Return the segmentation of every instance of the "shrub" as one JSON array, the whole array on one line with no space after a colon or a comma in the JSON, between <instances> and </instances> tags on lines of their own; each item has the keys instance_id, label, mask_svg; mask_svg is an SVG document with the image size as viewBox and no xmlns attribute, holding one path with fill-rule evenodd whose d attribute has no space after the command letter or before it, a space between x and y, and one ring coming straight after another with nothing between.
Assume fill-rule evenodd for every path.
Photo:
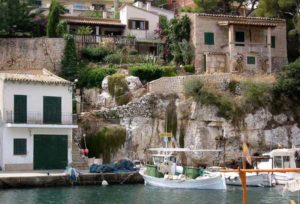
<instances>
[{"instance_id":1,"label":"shrub","mask_svg":"<svg viewBox=\"0 0 300 204\"><path fill-rule=\"evenodd\" d=\"M117 71L116 69L112 67L110 68L99 68L101 67L96 68L92 68L86 67L88 68L83 68L79 73L79 77L78 86L81 87L91 88L92 87L101 87L103 79L107 76L113 74Z\"/></svg>"},{"instance_id":2,"label":"shrub","mask_svg":"<svg viewBox=\"0 0 300 204\"><path fill-rule=\"evenodd\" d=\"M67 22L65 21L60 21L57 26L56 29L57 36L62 37L66 34L67 34Z\"/></svg>"},{"instance_id":3,"label":"shrub","mask_svg":"<svg viewBox=\"0 0 300 204\"><path fill-rule=\"evenodd\" d=\"M77 28L76 33L76 34L81 35L91 35L93 33L93 29L89 26L81 26Z\"/></svg>"},{"instance_id":4,"label":"shrub","mask_svg":"<svg viewBox=\"0 0 300 204\"><path fill-rule=\"evenodd\" d=\"M119 64L123 63L122 62L122 54L119 52L111 54L110 54L105 57L104 60L106 63Z\"/></svg>"},{"instance_id":5,"label":"shrub","mask_svg":"<svg viewBox=\"0 0 300 204\"><path fill-rule=\"evenodd\" d=\"M139 77L142 81L144 81L148 82L159 78L165 76L175 76L176 74L176 68L174 67L165 66L165 67L155 64L142 64L138 65L130 66L129 71L131 75Z\"/></svg>"},{"instance_id":6,"label":"shrub","mask_svg":"<svg viewBox=\"0 0 300 204\"><path fill-rule=\"evenodd\" d=\"M114 74L108 77L108 85L109 93L114 97L117 104L118 105L122 105L126 104L131 100L131 96L127 83L125 79L125 75L121 74Z\"/></svg>"},{"instance_id":7,"label":"shrub","mask_svg":"<svg viewBox=\"0 0 300 204\"><path fill-rule=\"evenodd\" d=\"M271 100L271 96L270 92L271 88L268 84L262 83L257 83L259 82L254 83L254 82L247 81L242 84L243 94L243 99L244 101L242 105L244 107L248 110L246 111L252 111L261 107L266 107L269 103Z\"/></svg>"},{"instance_id":8,"label":"shrub","mask_svg":"<svg viewBox=\"0 0 300 204\"><path fill-rule=\"evenodd\" d=\"M230 93L235 94L236 94L237 90L237 89L240 84L239 82L235 80L231 80L228 84L228 89Z\"/></svg>"},{"instance_id":9,"label":"shrub","mask_svg":"<svg viewBox=\"0 0 300 204\"><path fill-rule=\"evenodd\" d=\"M275 95L275 96L279 97L282 96L286 97L292 101L298 103L296 104L300 104L300 59L299 59L294 62L290 64L285 66L280 74L279 74L277 82L274 87L273 91Z\"/></svg>"},{"instance_id":10,"label":"shrub","mask_svg":"<svg viewBox=\"0 0 300 204\"><path fill-rule=\"evenodd\" d=\"M110 48L104 47L89 47L82 49L81 54L83 58L93 61L97 61L99 62L104 61L104 58L110 54L114 53L113 52Z\"/></svg>"},{"instance_id":11,"label":"shrub","mask_svg":"<svg viewBox=\"0 0 300 204\"><path fill-rule=\"evenodd\" d=\"M131 50L129 53L129 55L138 55L138 51L136 50Z\"/></svg>"},{"instance_id":12,"label":"shrub","mask_svg":"<svg viewBox=\"0 0 300 204\"><path fill-rule=\"evenodd\" d=\"M191 73L195 73L195 66L193 65L184 65L183 67L185 71Z\"/></svg>"},{"instance_id":13,"label":"shrub","mask_svg":"<svg viewBox=\"0 0 300 204\"><path fill-rule=\"evenodd\" d=\"M227 119L231 119L233 118L234 110L234 105L230 100L230 99L225 96L215 93L206 89L204 86L203 82L200 80L194 79L196 80L191 80L186 83L185 86L185 93L190 96L194 98L194 100L204 105L213 105L217 107L218 107L218 111L217 115L220 117L223 117Z\"/></svg>"},{"instance_id":14,"label":"shrub","mask_svg":"<svg viewBox=\"0 0 300 204\"><path fill-rule=\"evenodd\" d=\"M122 147L126 139L126 131L124 128L120 127L112 127L108 128L106 127L101 130L95 134L93 134L87 135L86 140L87 147L89 150L89 157L94 157L99 158L101 155L103 158L103 163L109 163L111 154L115 153L118 149Z\"/></svg>"}]
</instances>

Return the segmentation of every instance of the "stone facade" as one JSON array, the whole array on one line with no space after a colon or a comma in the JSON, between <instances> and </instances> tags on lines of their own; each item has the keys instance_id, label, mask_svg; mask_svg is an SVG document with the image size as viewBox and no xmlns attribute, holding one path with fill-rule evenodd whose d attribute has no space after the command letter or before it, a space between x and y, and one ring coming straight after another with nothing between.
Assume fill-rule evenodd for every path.
<instances>
[{"instance_id":1,"label":"stone facade","mask_svg":"<svg viewBox=\"0 0 300 204\"><path fill-rule=\"evenodd\" d=\"M195 64L197 73L228 72L241 72L258 73L275 72L279 70L283 65L287 63L286 22L282 19L254 17L249 17L222 15L183 13L182 15L188 15L191 21L191 42L195 49ZM242 33L242 43L237 43L237 33ZM205 38L206 33L210 33L211 36L210 43L207 43ZM248 58L255 58L254 63L249 63Z\"/></svg>"},{"instance_id":2,"label":"stone facade","mask_svg":"<svg viewBox=\"0 0 300 204\"><path fill-rule=\"evenodd\" d=\"M9 69L46 69L54 73L59 74L61 67L61 62L63 55L65 44L64 38L2 38L0 41L0 70Z\"/></svg>"}]
</instances>

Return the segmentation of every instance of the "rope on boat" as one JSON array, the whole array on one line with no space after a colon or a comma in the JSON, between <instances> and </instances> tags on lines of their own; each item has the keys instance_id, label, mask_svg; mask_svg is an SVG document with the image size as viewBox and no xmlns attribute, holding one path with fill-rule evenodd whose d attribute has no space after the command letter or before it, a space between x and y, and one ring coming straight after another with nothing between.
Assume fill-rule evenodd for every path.
<instances>
[{"instance_id":1,"label":"rope on boat","mask_svg":"<svg viewBox=\"0 0 300 204\"><path fill-rule=\"evenodd\" d=\"M122 184L126 181L133 175L137 172L132 172L134 173L129 174L124 180L119 183Z\"/></svg>"}]
</instances>

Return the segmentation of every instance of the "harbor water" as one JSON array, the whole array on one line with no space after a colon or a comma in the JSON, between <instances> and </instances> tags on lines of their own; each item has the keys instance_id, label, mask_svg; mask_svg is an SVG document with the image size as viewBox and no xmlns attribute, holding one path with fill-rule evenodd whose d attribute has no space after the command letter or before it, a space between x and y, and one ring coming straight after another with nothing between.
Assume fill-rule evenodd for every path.
<instances>
[{"instance_id":1,"label":"harbor water","mask_svg":"<svg viewBox=\"0 0 300 204\"><path fill-rule=\"evenodd\" d=\"M86 186L64 187L17 189L4 189L0 190L0 203L7 204L80 204L109 203L152 204L188 204L192 203L199 204L238 204L242 203L242 189L239 187L230 187L226 190L196 190L168 189L155 187L140 184L136 185L110 185L105 187L103 186ZM267 188L257 187L248 187L248 204L288 204L291 199L298 200L297 193L292 194L288 192L283 193L282 187Z\"/></svg>"}]
</instances>

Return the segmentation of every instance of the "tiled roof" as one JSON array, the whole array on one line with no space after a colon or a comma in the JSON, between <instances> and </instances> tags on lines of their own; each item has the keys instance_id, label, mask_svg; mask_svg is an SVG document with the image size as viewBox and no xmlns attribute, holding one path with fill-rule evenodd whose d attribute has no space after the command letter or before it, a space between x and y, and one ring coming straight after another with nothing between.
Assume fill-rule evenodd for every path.
<instances>
[{"instance_id":1,"label":"tiled roof","mask_svg":"<svg viewBox=\"0 0 300 204\"><path fill-rule=\"evenodd\" d=\"M275 23L264 22L256 21L242 21L244 20L239 21L235 20L237 21L229 20L231 21L219 21L218 24L222 26L235 25L239 25L256 26L271 27L275 27L278 25Z\"/></svg>"},{"instance_id":2,"label":"tiled roof","mask_svg":"<svg viewBox=\"0 0 300 204\"><path fill-rule=\"evenodd\" d=\"M284 19L276 18L260 17L255 17L249 16L251 17L247 16L249 17L242 16L232 15L214 14L198 13L195 15L202 16L212 17L229 18L245 20L259 20L276 21L285 22L285 20Z\"/></svg>"},{"instance_id":3,"label":"tiled roof","mask_svg":"<svg viewBox=\"0 0 300 204\"><path fill-rule=\"evenodd\" d=\"M0 73L0 79L4 80L5 81L11 81L20 82L35 83L33 82L52 84L62 84L69 85L72 83L52 73L45 69L22 69L20 70L1 70Z\"/></svg>"},{"instance_id":4,"label":"tiled roof","mask_svg":"<svg viewBox=\"0 0 300 204\"><path fill-rule=\"evenodd\" d=\"M118 19L103 19L87 17L73 16L62 16L61 19L66 21L70 23L78 23L82 24L97 25L105 25L118 26L123 27L127 25L122 24L120 20Z\"/></svg>"}]
</instances>

